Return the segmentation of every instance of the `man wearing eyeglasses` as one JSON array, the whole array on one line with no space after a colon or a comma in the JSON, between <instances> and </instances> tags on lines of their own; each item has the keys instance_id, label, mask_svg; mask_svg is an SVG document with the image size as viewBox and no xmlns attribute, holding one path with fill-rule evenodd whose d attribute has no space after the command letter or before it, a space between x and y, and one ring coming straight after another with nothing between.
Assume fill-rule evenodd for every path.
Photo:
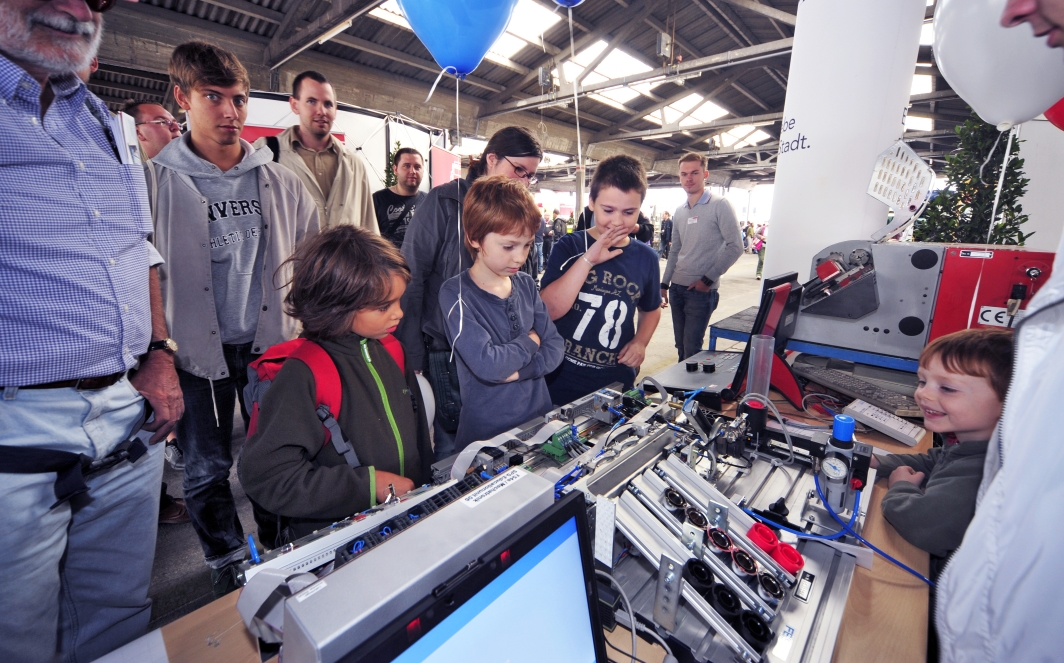
<instances>
[{"instance_id":1,"label":"man wearing eyeglasses","mask_svg":"<svg viewBox=\"0 0 1064 663\"><path fill-rule=\"evenodd\" d=\"M134 118L137 128L137 136L141 146L148 159L154 159L156 155L174 139L180 137L181 133L180 126L169 112L159 104L147 102L130 102L125 105L123 111Z\"/></svg>"},{"instance_id":2,"label":"man wearing eyeglasses","mask_svg":"<svg viewBox=\"0 0 1064 663\"><path fill-rule=\"evenodd\" d=\"M145 399L153 406L152 443L163 440L184 412L155 267L162 260L146 240L152 231L141 165L120 163L105 104L89 92L77 73L89 67L100 41L105 0L1 0L0 9L0 181L0 349L0 511L5 519L0 531L4 560L0 573L0 660L32 663L93 660L145 633L150 617L149 587L156 535L164 445L126 443L145 417Z\"/></svg>"}]
</instances>

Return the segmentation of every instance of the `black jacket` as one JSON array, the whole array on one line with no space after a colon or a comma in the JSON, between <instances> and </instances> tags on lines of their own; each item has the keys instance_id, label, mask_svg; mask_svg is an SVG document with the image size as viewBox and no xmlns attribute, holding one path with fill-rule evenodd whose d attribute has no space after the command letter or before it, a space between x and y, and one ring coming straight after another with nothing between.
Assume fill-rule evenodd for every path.
<instances>
[{"instance_id":1,"label":"black jacket","mask_svg":"<svg viewBox=\"0 0 1064 663\"><path fill-rule=\"evenodd\" d=\"M342 382L342 401L338 422L361 462L361 467L352 469L330 443L325 445L324 428L315 413L315 382L310 368L298 359L286 362L261 401L257 432L244 444L237 472L243 489L258 507L283 518L279 530L289 527L287 541L297 538L375 505L375 468L410 478L416 486L430 482L433 457L425 411L412 365L407 360L405 376L380 341L367 339L364 356L361 337L352 334L338 341L320 343L336 364ZM369 362L380 379L389 400L386 407ZM401 446L396 440L388 410L399 432Z\"/></svg>"},{"instance_id":2,"label":"black jacket","mask_svg":"<svg viewBox=\"0 0 1064 663\"><path fill-rule=\"evenodd\" d=\"M418 206L408 228L401 251L411 271L411 279L401 301L404 316L395 335L402 343L406 351L407 363L418 370L426 370L426 349L442 350L450 348L439 302L439 291L444 282L472 266L473 260L464 246L459 225L459 212L471 183L463 179L449 182L432 189ZM522 270L535 278L534 251L530 251Z\"/></svg>"}]
</instances>

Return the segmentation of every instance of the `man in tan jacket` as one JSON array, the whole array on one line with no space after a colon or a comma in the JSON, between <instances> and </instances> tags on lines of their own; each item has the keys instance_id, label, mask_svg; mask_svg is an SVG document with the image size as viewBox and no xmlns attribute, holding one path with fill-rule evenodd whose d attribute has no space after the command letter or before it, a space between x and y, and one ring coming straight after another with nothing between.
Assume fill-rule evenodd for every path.
<instances>
[{"instance_id":1,"label":"man in tan jacket","mask_svg":"<svg viewBox=\"0 0 1064 663\"><path fill-rule=\"evenodd\" d=\"M295 172L311 194L317 206L322 230L344 224L355 225L379 234L379 230L374 211L369 178L365 166L355 152L344 148L343 144L330 133L338 111L334 89L323 74L313 71L306 71L295 77L290 103L292 112L299 117L299 124L288 128L276 137L261 138L253 144L257 149L268 148L273 152L275 161Z\"/></svg>"}]
</instances>

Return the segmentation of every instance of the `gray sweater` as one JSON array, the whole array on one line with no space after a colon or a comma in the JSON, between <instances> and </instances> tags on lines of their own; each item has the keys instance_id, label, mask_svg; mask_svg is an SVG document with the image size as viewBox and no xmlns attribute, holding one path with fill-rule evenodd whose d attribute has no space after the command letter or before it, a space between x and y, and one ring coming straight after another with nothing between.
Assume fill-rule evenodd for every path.
<instances>
[{"instance_id":1,"label":"gray sweater","mask_svg":"<svg viewBox=\"0 0 1064 663\"><path fill-rule=\"evenodd\" d=\"M881 507L883 515L909 543L938 557L946 557L961 544L966 530L974 515L978 490L983 474L983 467L988 445L988 441L969 441L945 447L933 448L926 454L881 456L877 477L886 478L898 467L905 465L925 474L923 487L903 482L895 484L883 498Z\"/></svg>"},{"instance_id":2,"label":"gray sweater","mask_svg":"<svg viewBox=\"0 0 1064 663\"><path fill-rule=\"evenodd\" d=\"M673 282L681 286L688 286L705 276L712 281L711 289L717 289L720 277L736 262L743 252L742 236L733 210L724 197L712 196L707 191L700 201L690 208L686 202L678 208L673 216L673 226L671 235L672 247L662 280L663 286Z\"/></svg>"},{"instance_id":3,"label":"gray sweater","mask_svg":"<svg viewBox=\"0 0 1064 663\"><path fill-rule=\"evenodd\" d=\"M466 270L443 284L439 294L439 302L444 315L449 339L455 349L463 406L456 438L459 449L474 441L485 440L547 412L553 408L544 377L560 365L563 357L564 345L539 295L535 280L521 271L512 277L512 291L508 298L502 299L479 288ZM527 334L534 329L542 341L538 346ZM516 371L519 378L513 382L504 382ZM462 303L458 306L460 282Z\"/></svg>"}]
</instances>

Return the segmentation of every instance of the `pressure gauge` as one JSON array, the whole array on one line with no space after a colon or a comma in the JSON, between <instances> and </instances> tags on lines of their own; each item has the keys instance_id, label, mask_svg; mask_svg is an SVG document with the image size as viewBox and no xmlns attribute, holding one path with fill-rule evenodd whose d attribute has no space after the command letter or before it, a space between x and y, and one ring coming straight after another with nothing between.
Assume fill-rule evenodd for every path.
<instances>
[{"instance_id":1,"label":"pressure gauge","mask_svg":"<svg viewBox=\"0 0 1064 663\"><path fill-rule=\"evenodd\" d=\"M845 480L848 472L848 465L845 458L840 456L831 456L823 460L821 467L826 478L832 481L840 481Z\"/></svg>"}]
</instances>

